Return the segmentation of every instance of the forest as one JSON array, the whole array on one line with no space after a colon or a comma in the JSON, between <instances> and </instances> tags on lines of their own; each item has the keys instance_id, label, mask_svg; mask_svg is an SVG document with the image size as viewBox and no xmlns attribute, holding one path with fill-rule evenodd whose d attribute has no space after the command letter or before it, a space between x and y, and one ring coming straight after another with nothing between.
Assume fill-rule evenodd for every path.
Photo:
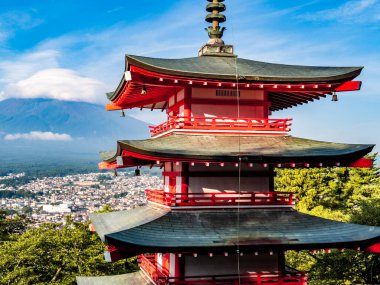
<instances>
[{"instance_id":1,"label":"forest","mask_svg":"<svg viewBox=\"0 0 380 285\"><path fill-rule=\"evenodd\" d=\"M27 217L21 215L12 219L6 218L5 212L0 212L0 285L11 284L60 284L64 285L75 284L75 276L95 276L119 274L137 270L136 258L112 263L105 263L103 256L104 246L96 234L91 233L88 229L88 224L74 223L69 216L64 224L47 224L37 227L33 227ZM296 193L297 197L296 210L313 215L334 220L374 226L380 226L380 172L376 166L370 169L336 168L278 169L275 181L277 191L284 191ZM333 249L330 254L324 251L311 252L307 251L287 251L286 256L287 269L308 272L310 285L345 284L380 284L380 255L371 254L359 251L347 250L343 252ZM106 206L105 211L111 210ZM375 159L376 155L371 158Z\"/></svg>"}]
</instances>

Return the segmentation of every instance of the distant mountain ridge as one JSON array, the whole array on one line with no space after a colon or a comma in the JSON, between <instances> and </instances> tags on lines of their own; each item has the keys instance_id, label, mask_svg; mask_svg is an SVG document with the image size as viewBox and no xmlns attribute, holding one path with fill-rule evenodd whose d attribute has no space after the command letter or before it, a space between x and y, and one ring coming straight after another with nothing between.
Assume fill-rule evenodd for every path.
<instances>
[{"instance_id":1,"label":"distant mountain ridge","mask_svg":"<svg viewBox=\"0 0 380 285\"><path fill-rule=\"evenodd\" d=\"M121 119L118 112L106 112L103 106L84 102L77 102L61 101L49 99L9 99L0 102L0 132L4 134L27 133L34 131L61 133L69 134L73 137L90 138L108 138L112 139L141 138L148 136L148 124L128 116Z\"/></svg>"},{"instance_id":2,"label":"distant mountain ridge","mask_svg":"<svg viewBox=\"0 0 380 285\"><path fill-rule=\"evenodd\" d=\"M0 162L8 162L29 163L45 161L61 161L69 159L74 162L78 160L87 161L89 157L92 162L99 160L98 153L100 151L115 149L117 140L128 139L143 139L149 137L149 129L147 123L128 116L121 118L119 112L107 112L103 106L89 103L63 101L48 99L8 99L0 102ZM27 134L33 131L48 132L70 135L73 139L69 141L51 141L22 139L10 140L4 140L5 136L11 134Z\"/></svg>"}]
</instances>

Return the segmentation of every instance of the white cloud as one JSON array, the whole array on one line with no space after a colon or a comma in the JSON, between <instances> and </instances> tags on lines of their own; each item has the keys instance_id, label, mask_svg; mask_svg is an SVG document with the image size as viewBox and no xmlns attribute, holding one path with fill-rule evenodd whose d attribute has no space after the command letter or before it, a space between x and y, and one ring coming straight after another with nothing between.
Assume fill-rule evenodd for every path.
<instances>
[{"instance_id":1,"label":"white cloud","mask_svg":"<svg viewBox=\"0 0 380 285\"><path fill-rule=\"evenodd\" d=\"M21 139L26 140L35 140L56 141L71 141L72 137L71 136L67 134L63 134L48 132L33 131L29 133L24 133L8 134L4 136L5 141L6 140L17 140Z\"/></svg>"},{"instance_id":2,"label":"white cloud","mask_svg":"<svg viewBox=\"0 0 380 285\"><path fill-rule=\"evenodd\" d=\"M6 42L15 34L17 30L29 30L34 28L38 26L43 23L43 19L35 18L32 13L28 13L24 11L11 11L4 13L0 14L0 44Z\"/></svg>"},{"instance_id":3,"label":"white cloud","mask_svg":"<svg viewBox=\"0 0 380 285\"><path fill-rule=\"evenodd\" d=\"M38 26L43 23L42 19L35 18L32 14L22 11L11 11L13 12L9 12L1 14L1 17L0 26L7 27L5 28L28 30Z\"/></svg>"},{"instance_id":4,"label":"white cloud","mask_svg":"<svg viewBox=\"0 0 380 285\"><path fill-rule=\"evenodd\" d=\"M343 21L348 20L356 22L361 21L373 21L378 19L378 13L380 9L379 0L351 0L353 1L348 1L342 5L336 8L319 11L313 14L309 13L301 16L303 19L315 21L322 20L334 20Z\"/></svg>"},{"instance_id":5,"label":"white cloud","mask_svg":"<svg viewBox=\"0 0 380 285\"><path fill-rule=\"evenodd\" d=\"M0 83L7 84L16 82L21 79L26 78L43 69L56 68L59 66L58 59L60 57L60 53L56 50L50 49L43 50L39 50L30 52L16 56L11 56L11 60L0 60Z\"/></svg>"},{"instance_id":6,"label":"white cloud","mask_svg":"<svg viewBox=\"0 0 380 285\"><path fill-rule=\"evenodd\" d=\"M60 100L94 102L92 103L100 102L99 94L104 94L107 90L102 82L92 78L82 76L73 70L58 68L48 69L37 72L28 78L9 85L5 91L3 97L10 98L14 97L21 98L48 98Z\"/></svg>"}]
</instances>

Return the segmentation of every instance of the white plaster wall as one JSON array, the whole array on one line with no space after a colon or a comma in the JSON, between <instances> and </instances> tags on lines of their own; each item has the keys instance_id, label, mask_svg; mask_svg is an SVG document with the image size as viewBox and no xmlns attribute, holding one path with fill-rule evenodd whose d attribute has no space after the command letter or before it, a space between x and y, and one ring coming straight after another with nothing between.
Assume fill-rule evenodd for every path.
<instances>
[{"instance_id":1,"label":"white plaster wall","mask_svg":"<svg viewBox=\"0 0 380 285\"><path fill-rule=\"evenodd\" d=\"M174 95L170 97L169 100L169 107L173 106L175 103L175 95Z\"/></svg>"},{"instance_id":2,"label":"white plaster wall","mask_svg":"<svg viewBox=\"0 0 380 285\"><path fill-rule=\"evenodd\" d=\"M226 257L222 255L216 255L212 257L206 256L200 256L196 257L190 256L185 256L185 276L189 277L194 276L226 275L238 274L237 259L237 255L230 255ZM240 274L246 274L252 272L260 273L261 272L273 272L278 271L278 255L261 254L257 256L250 254L248 255L244 255L240 257Z\"/></svg>"},{"instance_id":3,"label":"white plaster wall","mask_svg":"<svg viewBox=\"0 0 380 285\"><path fill-rule=\"evenodd\" d=\"M169 185L169 178L170 177L166 176L164 178L164 191L166 192L170 192ZM165 162L164 167L165 172L171 172L172 170L172 166L170 162Z\"/></svg>"},{"instance_id":4,"label":"white plaster wall","mask_svg":"<svg viewBox=\"0 0 380 285\"><path fill-rule=\"evenodd\" d=\"M168 193L170 192L169 183L169 177L165 176L167 177L164 177L164 191Z\"/></svg>"},{"instance_id":5,"label":"white plaster wall","mask_svg":"<svg viewBox=\"0 0 380 285\"><path fill-rule=\"evenodd\" d=\"M179 108L179 116L184 116L184 105L181 105Z\"/></svg>"},{"instance_id":6,"label":"white plaster wall","mask_svg":"<svg viewBox=\"0 0 380 285\"><path fill-rule=\"evenodd\" d=\"M156 256L156 262L157 266L161 271L162 269L162 253L157 253Z\"/></svg>"},{"instance_id":7,"label":"white plaster wall","mask_svg":"<svg viewBox=\"0 0 380 285\"><path fill-rule=\"evenodd\" d=\"M177 262L175 254L171 253L170 252L169 259L169 264L170 268L169 269L169 273L170 277L176 277L176 262Z\"/></svg>"},{"instance_id":8,"label":"white plaster wall","mask_svg":"<svg viewBox=\"0 0 380 285\"><path fill-rule=\"evenodd\" d=\"M179 102L183 100L184 100L185 91L183 89L181 90L177 93L177 102Z\"/></svg>"}]
</instances>

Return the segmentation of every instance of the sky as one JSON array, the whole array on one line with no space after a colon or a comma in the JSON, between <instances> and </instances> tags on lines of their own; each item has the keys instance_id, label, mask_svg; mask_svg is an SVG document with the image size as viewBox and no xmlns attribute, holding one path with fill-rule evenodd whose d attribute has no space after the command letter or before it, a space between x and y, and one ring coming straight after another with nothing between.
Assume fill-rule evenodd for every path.
<instances>
[{"instance_id":1,"label":"sky","mask_svg":"<svg viewBox=\"0 0 380 285\"><path fill-rule=\"evenodd\" d=\"M198 49L209 39L204 29L208 24L204 21L206 0L179 0L141 1L117 0L108 1L68 0L0 0L0 100L11 98L52 98L61 100L80 101L102 104L107 103L104 94L115 89L123 74L125 53L154 57L177 58L196 56ZM225 42L235 46L235 52L239 57L277 63L326 66L366 66L359 80L364 81L361 92L340 94L338 102L332 102L329 98L291 109L273 113L272 118L294 118L292 135L330 141L358 143L380 143L380 97L377 92L380 76L380 0L333 1L329 0L277 0L227 0ZM164 119L162 114L132 110L128 113L137 118L157 124Z\"/></svg>"}]
</instances>

